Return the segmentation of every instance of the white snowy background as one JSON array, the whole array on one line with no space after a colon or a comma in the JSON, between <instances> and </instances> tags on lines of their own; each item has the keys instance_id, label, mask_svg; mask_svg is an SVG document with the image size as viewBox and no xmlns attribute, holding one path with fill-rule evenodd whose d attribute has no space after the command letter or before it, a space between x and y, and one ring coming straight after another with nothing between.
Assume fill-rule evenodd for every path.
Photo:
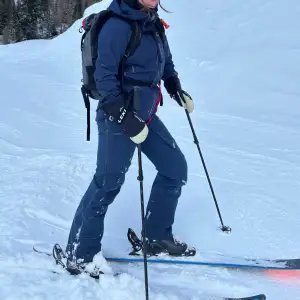
<instances>
[{"instance_id":1,"label":"white snowy background","mask_svg":"<svg viewBox=\"0 0 300 300\"><path fill-rule=\"evenodd\" d=\"M201 252L241 256L272 258L300 258L300 200L299 196L300 184L300 2L296 0L226 0L184 0L178 1L164 0L163 5L173 13L160 13L171 26L167 32L175 63L184 88L194 97L195 109L192 117L225 223L232 227L232 233L227 235L218 230L219 221L202 165L183 110L165 94L165 106L159 110L159 115L176 139L187 159L189 166L189 181L183 192L176 215L175 234L198 249L197 258L201 259ZM66 275L55 275L48 271L54 268L52 260L32 252L32 245L42 243L50 246L57 242L65 246L71 221L78 204L94 173L97 147L97 129L93 121L91 142L85 142L86 114L81 94L80 19L66 33L50 41L30 41L0 47L0 241L0 299L77 299L144 300L143 271L142 266L111 265L117 271L129 271L118 278L106 276L97 284L84 275L76 278ZM279 280L260 273L239 272L205 267L149 266L150 300L178 299L205 300L218 296L245 296L264 292L270 300L300 299L300 280ZM141 229L137 159L135 158L127 176L126 184L107 214L103 249L106 254L126 254L130 248L126 237L127 227L132 227L139 233ZM147 198L156 172L150 162L144 156L145 194ZM104 9L110 1L105 1L88 8L85 15Z\"/></svg>"}]
</instances>

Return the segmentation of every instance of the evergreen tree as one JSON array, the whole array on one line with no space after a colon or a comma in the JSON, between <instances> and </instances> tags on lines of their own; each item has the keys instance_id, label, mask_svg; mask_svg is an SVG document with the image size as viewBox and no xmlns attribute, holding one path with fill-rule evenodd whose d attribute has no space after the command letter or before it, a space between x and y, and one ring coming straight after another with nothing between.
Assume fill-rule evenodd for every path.
<instances>
[{"instance_id":1,"label":"evergreen tree","mask_svg":"<svg viewBox=\"0 0 300 300\"><path fill-rule=\"evenodd\" d=\"M51 38L63 32L73 24L77 20L82 17L85 9L92 4L103 0L0 0L0 35L4 34L4 39L6 43L11 42L19 42L25 40Z\"/></svg>"}]
</instances>

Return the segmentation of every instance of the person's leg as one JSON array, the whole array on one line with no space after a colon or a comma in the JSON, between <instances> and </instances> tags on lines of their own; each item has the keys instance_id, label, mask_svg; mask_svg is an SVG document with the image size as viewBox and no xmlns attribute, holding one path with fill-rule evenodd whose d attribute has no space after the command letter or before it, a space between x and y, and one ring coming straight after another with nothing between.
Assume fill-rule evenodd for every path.
<instances>
[{"instance_id":1,"label":"person's leg","mask_svg":"<svg viewBox=\"0 0 300 300\"><path fill-rule=\"evenodd\" d=\"M159 118L155 116L149 126L149 134L142 146L142 150L155 166L158 172L152 187L151 193L146 212L146 237L150 240L170 240L173 238L172 231L172 226L174 222L175 213L182 186L186 184L187 180L187 164L184 156L173 138Z\"/></svg>"},{"instance_id":2,"label":"person's leg","mask_svg":"<svg viewBox=\"0 0 300 300\"><path fill-rule=\"evenodd\" d=\"M66 252L69 260L75 263L81 261L85 263L91 262L93 258L101 249L101 240L103 235L104 225L104 218L107 211L108 207L113 201L123 185L125 178L125 174L130 166L132 157L134 153L136 146L128 137L122 134L118 125L106 119L97 121L99 134L97 160L97 166L95 174L76 211L70 231Z\"/></svg>"}]
</instances>

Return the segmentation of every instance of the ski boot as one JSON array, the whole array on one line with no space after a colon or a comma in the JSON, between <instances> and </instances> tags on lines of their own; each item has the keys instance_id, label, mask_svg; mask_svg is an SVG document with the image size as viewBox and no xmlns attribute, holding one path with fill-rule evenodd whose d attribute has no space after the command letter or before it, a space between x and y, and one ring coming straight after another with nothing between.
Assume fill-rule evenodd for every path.
<instances>
[{"instance_id":1,"label":"ski boot","mask_svg":"<svg viewBox=\"0 0 300 300\"><path fill-rule=\"evenodd\" d=\"M99 279L101 274L104 274L97 266L92 263L74 263L68 260L67 261L66 266L66 270L72 275L79 275L83 273L86 273L90 275L90 277L94 278L95 279Z\"/></svg>"},{"instance_id":2,"label":"ski boot","mask_svg":"<svg viewBox=\"0 0 300 300\"><path fill-rule=\"evenodd\" d=\"M155 256L159 254L165 253L171 256L193 256L197 253L196 252L195 248L189 247L186 243L179 241L174 238L173 238L169 240L148 240L146 241L147 253L149 256Z\"/></svg>"},{"instance_id":3,"label":"ski boot","mask_svg":"<svg viewBox=\"0 0 300 300\"><path fill-rule=\"evenodd\" d=\"M53 248L53 256L57 264L61 265L64 269L65 269L72 275L78 275L84 273L85 273L89 274L92 278L97 279L101 276L99 275L104 274L97 265L97 264L93 262L89 263L80 262L78 261L74 262L68 259L67 255L66 254L62 249L59 244L55 244Z\"/></svg>"},{"instance_id":4,"label":"ski boot","mask_svg":"<svg viewBox=\"0 0 300 300\"><path fill-rule=\"evenodd\" d=\"M146 249L147 255L151 256L155 256L159 254L165 253L171 256L195 256L196 252L195 248L189 246L185 243L179 241L173 238L169 240L146 240ZM140 251L143 251L143 242L137 236L133 230L129 228L128 231L127 237L133 248L133 251L129 255L140 255Z\"/></svg>"}]
</instances>

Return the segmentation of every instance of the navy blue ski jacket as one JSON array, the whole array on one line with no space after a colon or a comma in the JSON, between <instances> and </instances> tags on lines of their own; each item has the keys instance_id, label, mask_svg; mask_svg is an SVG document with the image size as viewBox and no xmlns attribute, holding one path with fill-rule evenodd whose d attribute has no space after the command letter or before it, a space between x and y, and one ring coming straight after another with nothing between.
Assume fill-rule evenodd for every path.
<instances>
[{"instance_id":1,"label":"navy blue ski jacket","mask_svg":"<svg viewBox=\"0 0 300 300\"><path fill-rule=\"evenodd\" d=\"M125 67L124 78L147 82L153 82L158 84L159 82L177 74L174 68L172 57L166 37L162 39L160 35L154 34L157 30L155 23L158 16L155 11L147 12L136 10L130 7L122 1L117 0L113 0L109 8L116 14L139 22L142 32L142 36L141 43L133 54L126 62ZM98 57L96 63L96 70L94 76L98 90L103 98L100 105L108 101L115 102L123 96L118 78L118 68L131 36L131 27L127 22L117 17L111 17L105 24L99 34ZM157 101L159 97L159 89L156 85L152 87L146 86L141 86L139 90L139 99L140 101L138 114L146 123L155 113ZM125 83L125 90L130 91L134 86ZM105 114L100 109L97 114Z\"/></svg>"}]
</instances>

